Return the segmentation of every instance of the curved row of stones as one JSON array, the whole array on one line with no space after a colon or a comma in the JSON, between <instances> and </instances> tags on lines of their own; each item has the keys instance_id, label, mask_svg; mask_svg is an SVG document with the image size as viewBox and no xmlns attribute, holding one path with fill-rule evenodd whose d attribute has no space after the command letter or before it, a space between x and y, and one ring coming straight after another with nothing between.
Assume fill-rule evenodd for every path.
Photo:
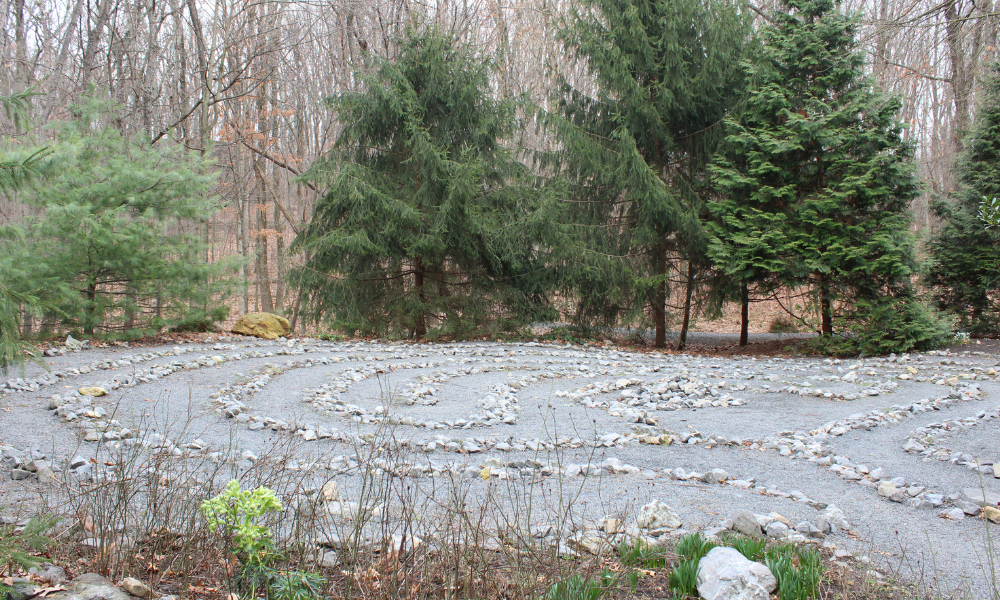
<instances>
[{"instance_id":1,"label":"curved row of stones","mask_svg":"<svg viewBox=\"0 0 1000 600\"><path fill-rule=\"evenodd\" d=\"M710 384L693 380L687 371L653 382L643 382L637 378L590 384L573 392L556 392L556 396L569 396L587 406L607 409L610 415L654 426L656 421L648 415L648 410L676 410L684 408L739 406L746 402L717 392L726 381ZM495 395L489 395L481 401L485 414L443 423L388 415L385 407L378 407L369 415L359 406L346 404L338 397L351 383L363 380L378 372L377 367L364 369L349 369L336 381L321 388L305 401L316 407L346 413L358 421L368 423L381 421L430 429L449 428L467 429L479 425L490 426L496 422L513 423L519 410L514 392L518 386L537 381L536 375L510 385L494 386ZM251 422L250 428L290 429L290 425L278 419L241 415L246 407L244 397L263 388L273 375L289 369L340 362L339 356L292 361L283 367L269 365L262 371L256 371L249 381L233 384L214 395L228 416ZM228 361L307 352L308 348L280 349L275 352L248 352L227 356L202 356L193 361L172 363L151 368L148 373L140 372L125 381L115 380L108 386L114 389L126 385L135 385L185 369L217 365ZM91 398L70 394L65 398L54 395L51 406L63 420L72 421L80 411L92 418L102 418L106 410L91 408ZM194 349L176 347L172 350L92 364L91 368L116 368L159 357L180 354ZM651 430L633 436L612 434L602 437L598 445L611 446L639 439L651 444L673 439L655 436ZM424 447L468 451L472 446L440 438L426 442ZM410 382L407 404L417 403L420 397L433 396L435 390L430 386L418 387ZM306 424L295 431L308 440L325 438L322 428ZM501 442L500 449L538 449L539 440ZM594 401L588 393L606 393L623 389L621 400ZM406 363L394 365L392 369L440 366L441 362L416 364ZM700 440L697 434L681 434L678 441L697 444ZM421 377L435 381L444 381L461 373L453 370L435 378ZM843 380L856 382L857 365L853 365ZM560 445L577 448L581 442L576 439L564 439ZM89 431L88 439L95 442L97 426ZM467 374L479 371L478 366L462 370ZM683 392L683 397L675 393L664 401L664 393ZM732 385L730 389L746 389L745 385ZM86 367L68 372L89 372ZM709 439L708 446L722 440ZM908 362L908 356L904 356L898 363ZM226 345L216 345L215 349L224 349ZM637 384L639 389L626 389ZM490 410L499 407L499 414ZM55 377L66 375L54 372ZM887 363L896 361L892 356ZM541 375L552 377L550 372Z\"/></svg>"},{"instance_id":2,"label":"curved row of stones","mask_svg":"<svg viewBox=\"0 0 1000 600\"><path fill-rule=\"evenodd\" d=\"M508 450L546 450L586 446L610 447L638 443L668 444L676 441L711 448L717 445L745 445L753 449L771 447L787 457L804 458L835 471L844 479L879 488L881 494L896 501L908 499L916 507L936 507L960 500L960 492L937 493L889 476L884 469L853 464L847 457L833 455L825 439L853 429L898 423L903 417L978 396L978 388L966 382L993 378L995 369L961 365L953 360L940 360L941 372L921 373L909 363L919 364L932 356L905 356L854 362L845 368L840 360L824 361L836 373L809 376L774 390L767 384L756 391L801 393L848 401L853 393L836 394L814 387L814 382L835 379L860 386L857 396L890 393L896 384L890 378L923 380L955 388L948 396L851 417L807 433L790 432L760 440L731 439L694 432L673 433L644 428L631 434L608 433L590 441L577 438L508 440L499 442L479 437L454 439L446 436L406 443L425 452L448 451L471 455L485 449ZM727 384L725 379L709 382L698 378L708 376L747 380L762 379L774 383L782 378L775 373L759 373L761 364L773 371L805 370L797 365L751 360L758 372L745 373L747 361L728 373L710 373L722 367L717 361L692 360L685 370L651 381L634 378L591 383L572 392L555 392L587 406L605 409L610 415L645 425L656 425L649 411L742 405L744 401L726 392L747 390L745 383ZM516 387L537 381L539 377L593 377L626 373L657 374L665 366L636 364L627 356L624 363L613 360L623 355L593 358L594 350L585 355L575 349L527 344L520 349L536 347L549 355L548 364L556 364L559 358L581 359L562 372L542 371L540 364L531 365L540 372L499 387L479 402L485 413L445 423L389 415L383 406L367 412L361 407L344 403L339 396L353 384L385 371L377 367L349 368L306 398L314 407L343 413L360 422L386 422L430 429L464 429L513 421L518 411ZM247 398L267 385L273 376L290 369L334 364L346 359L386 362L433 354L434 350L425 346L389 346L377 350L390 356L359 355L312 357L289 362L282 367L269 364L243 381L224 388L215 395L222 412L234 419L248 421L250 429L292 430L306 441L329 438L365 444L372 438L245 414ZM500 368L515 353L506 349L456 345L447 347L449 354L460 358L391 364L387 369L438 369L453 362L463 364L459 369L440 370L415 382L408 382L400 397L406 405L432 402L438 391L433 384L459 376ZM135 438L175 453L208 450L200 440L178 445L140 436L114 419L106 419L107 409L94 405L91 396L55 395L50 405L64 421L80 420L87 440L111 444L135 443ZM238 360L300 354L312 351L349 352L352 346L311 348L289 342L289 346L224 355L204 355L188 361L176 361L135 371L131 377L117 378L107 385L112 389L137 385L184 370L190 370ZM28 389L97 370L121 368L156 359L192 353L201 348L179 346L170 350L138 354L51 373L34 381L15 381L15 389ZM541 475L641 474L647 477L667 476L682 479L700 479L707 475L666 468L657 473L609 459L600 465L544 465L531 469ZM495 469L497 478L527 476L528 468L517 461L495 464L466 465L458 471L471 478L486 468ZM456 472L455 465L411 465L404 474L416 476ZM215 344L212 351L239 350L241 345ZM620 391L620 399L605 401L594 397ZM950 366L963 366L965 373L950 374ZM16 467L19 476L38 471ZM709 371L691 373L691 367L703 367ZM515 365L515 371L528 370L526 365ZM474 356L461 356L472 347Z\"/></svg>"}]
</instances>

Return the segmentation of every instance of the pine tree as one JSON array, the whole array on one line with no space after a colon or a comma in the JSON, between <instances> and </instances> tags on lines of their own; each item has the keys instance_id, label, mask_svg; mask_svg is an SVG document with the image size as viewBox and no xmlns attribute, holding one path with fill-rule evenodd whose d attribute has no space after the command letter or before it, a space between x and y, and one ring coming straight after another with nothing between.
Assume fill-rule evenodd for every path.
<instances>
[{"instance_id":1,"label":"pine tree","mask_svg":"<svg viewBox=\"0 0 1000 600\"><path fill-rule=\"evenodd\" d=\"M36 295L40 300L57 308L58 315L65 325L91 335L99 330L148 327L194 323L226 316L217 308L225 264L209 265L204 262L204 247L192 225L203 221L212 211L208 192L215 179L206 160L166 139L152 147L147 141L128 139L109 123L113 120L113 106L89 98L73 108L76 119L52 126L55 132L47 174L20 195L19 199L39 209L41 215L23 221L24 243L11 244L11 252L0 260L0 266L13 290Z\"/></svg>"},{"instance_id":2,"label":"pine tree","mask_svg":"<svg viewBox=\"0 0 1000 600\"><path fill-rule=\"evenodd\" d=\"M37 306L36 297L18 292L10 288L10 277L3 269L0 262L0 374L6 374L10 365L24 366L25 358L35 358L34 348L21 340L19 328L21 306ZM0 194L7 196L15 193L38 176L37 167L49 152L44 148L22 157L0 150ZM29 99L35 94L31 90L8 96L0 96L0 103L7 118L19 129L28 120L30 106ZM8 255L12 253L11 247L21 241L21 231L15 227L0 227L0 251Z\"/></svg>"},{"instance_id":3,"label":"pine tree","mask_svg":"<svg viewBox=\"0 0 1000 600\"><path fill-rule=\"evenodd\" d=\"M917 303L908 282L916 267L907 207L919 190L911 159L912 149L902 138L903 126L896 117L901 101L879 93L864 73L864 61L855 44L855 20L839 12L831 0L790 0L763 33L764 60L746 65L755 84L739 119L728 118L726 148L713 168L724 199L713 206L718 222L713 250L716 260L735 276L750 284L771 276L789 286L811 285L820 317L822 335L832 335L837 304L844 306L846 323L856 322L860 332L874 314L899 316L898 332L910 330L901 322L925 314L922 310L902 308ZM909 335L891 336L903 348L913 342Z\"/></svg>"},{"instance_id":4,"label":"pine tree","mask_svg":"<svg viewBox=\"0 0 1000 600\"><path fill-rule=\"evenodd\" d=\"M555 242L558 205L518 159L515 134L522 129L516 100L495 98L489 87L496 66L454 37L430 29L410 30L395 60L379 62L371 75L360 75L364 90L337 95L328 102L343 128L330 155L311 168L312 178L329 189L293 248L306 254L305 265L291 275L314 317L353 332L421 338L431 332L459 337L494 328L516 327L541 315L547 308L543 250Z\"/></svg>"},{"instance_id":5,"label":"pine tree","mask_svg":"<svg viewBox=\"0 0 1000 600\"><path fill-rule=\"evenodd\" d=\"M744 82L738 61L749 38L749 22L733 3L722 0L583 0L571 12L569 21L560 36L568 52L586 63L597 90L590 94L565 82L559 92L560 114L552 120L564 151L553 158L574 182L573 222L581 245L568 265L564 281L579 301L576 320L587 323L628 322L650 310L656 333L655 346L664 347L671 268L682 270L686 284L686 299L680 346L684 341L698 271L709 266L703 201L711 194L706 168L722 135L719 124L738 97Z\"/></svg>"},{"instance_id":6,"label":"pine tree","mask_svg":"<svg viewBox=\"0 0 1000 600\"><path fill-rule=\"evenodd\" d=\"M1000 229L987 226L979 216L979 210L985 199L992 200L1000 196L1000 65L994 66L992 76L984 82L982 101L976 120L957 165L961 188L952 198L935 203L933 208L941 223L927 244L932 260L927 279L934 288L939 305L959 315L959 326L977 334L997 332L1000 328L1000 260Z\"/></svg>"}]
</instances>

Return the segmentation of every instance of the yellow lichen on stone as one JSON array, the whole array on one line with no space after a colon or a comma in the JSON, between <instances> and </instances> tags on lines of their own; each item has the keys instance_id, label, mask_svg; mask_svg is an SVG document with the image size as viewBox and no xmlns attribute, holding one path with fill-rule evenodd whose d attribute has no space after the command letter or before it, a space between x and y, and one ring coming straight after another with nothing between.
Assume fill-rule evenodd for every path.
<instances>
[{"instance_id":1,"label":"yellow lichen on stone","mask_svg":"<svg viewBox=\"0 0 1000 600\"><path fill-rule=\"evenodd\" d=\"M81 387L78 391L81 395L98 397L104 396L108 393L104 388L98 387Z\"/></svg>"},{"instance_id":2,"label":"yellow lichen on stone","mask_svg":"<svg viewBox=\"0 0 1000 600\"><path fill-rule=\"evenodd\" d=\"M288 320L280 316L269 313L250 313L241 316L231 330L234 333L268 339L275 339L287 335L290 331L290 326Z\"/></svg>"}]
</instances>

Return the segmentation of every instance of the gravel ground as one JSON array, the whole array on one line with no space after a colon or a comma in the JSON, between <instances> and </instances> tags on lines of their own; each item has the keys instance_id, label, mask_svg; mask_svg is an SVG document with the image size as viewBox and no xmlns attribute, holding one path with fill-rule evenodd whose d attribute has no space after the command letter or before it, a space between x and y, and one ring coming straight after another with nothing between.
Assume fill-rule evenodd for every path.
<instances>
[{"instance_id":1,"label":"gravel ground","mask_svg":"<svg viewBox=\"0 0 1000 600\"><path fill-rule=\"evenodd\" d=\"M0 464L0 512L37 497L46 487L27 463L33 449L59 477L101 477L92 465L74 471L67 463L156 433L173 438L178 454L233 450L244 465L290 439L296 442L284 468L309 471L318 483L334 477L348 498L358 489L354 471L328 464L329 457L350 457L389 429L405 446L405 475L424 490L446 477L461 477L476 495L491 486L522 485L530 475L542 494L572 494L579 519L592 523L607 515L628 514L631 523L637 508L656 498L672 507L688 529L711 529L737 511L781 514L804 534L821 509L833 503L845 513L850 530L830 532L823 541L875 561L882 573L897 573L949 590L961 588L972 598L990 597L986 520L962 514L976 511L959 493L969 487L1000 495L992 464L1000 461L998 357L987 352L958 351L862 360L642 353L612 347L538 343L392 344L306 340L255 341L236 336L170 346L94 348L45 358L48 371L29 365L24 376L0 387L0 441L6 457ZM733 335L692 333L691 344L706 346L733 344ZM83 398L77 390L90 385L108 390L106 397ZM705 483L712 469L724 469L724 483ZM789 339L790 335L753 334L751 341ZM480 476L490 466L490 481Z\"/></svg>"}]
</instances>

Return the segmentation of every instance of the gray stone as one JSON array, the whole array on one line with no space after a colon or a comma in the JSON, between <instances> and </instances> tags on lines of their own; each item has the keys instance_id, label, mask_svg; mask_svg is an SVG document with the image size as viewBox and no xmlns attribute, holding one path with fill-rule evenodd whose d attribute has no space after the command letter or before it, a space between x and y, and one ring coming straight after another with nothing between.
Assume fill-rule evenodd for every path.
<instances>
[{"instance_id":1,"label":"gray stone","mask_svg":"<svg viewBox=\"0 0 1000 600\"><path fill-rule=\"evenodd\" d=\"M319 565L326 568L332 568L336 567L340 565L340 557L338 552L332 550L324 553L319 561Z\"/></svg>"},{"instance_id":2,"label":"gray stone","mask_svg":"<svg viewBox=\"0 0 1000 600\"><path fill-rule=\"evenodd\" d=\"M990 492L975 488L964 488L961 493L962 499L975 504L980 507L988 505L992 507L1000 506L1000 494Z\"/></svg>"},{"instance_id":3,"label":"gray stone","mask_svg":"<svg viewBox=\"0 0 1000 600\"><path fill-rule=\"evenodd\" d=\"M811 524L815 527L817 531L823 534L827 534L833 531L832 525L824 516L820 515L813 518Z\"/></svg>"},{"instance_id":4,"label":"gray stone","mask_svg":"<svg viewBox=\"0 0 1000 600\"><path fill-rule=\"evenodd\" d=\"M777 582L770 570L765 566L747 559L735 549L723 547L715 547L699 561L697 577L697 589L701 597L707 600L769 600L771 592L775 590Z\"/></svg>"},{"instance_id":5,"label":"gray stone","mask_svg":"<svg viewBox=\"0 0 1000 600\"><path fill-rule=\"evenodd\" d=\"M935 507L939 507L943 504L944 498L943 494L925 493L922 498Z\"/></svg>"},{"instance_id":6,"label":"gray stone","mask_svg":"<svg viewBox=\"0 0 1000 600\"><path fill-rule=\"evenodd\" d=\"M820 516L830 525L833 532L840 530L847 531L850 527L845 514L835 504L830 504L827 508L822 511Z\"/></svg>"},{"instance_id":7,"label":"gray stone","mask_svg":"<svg viewBox=\"0 0 1000 600\"><path fill-rule=\"evenodd\" d=\"M43 580L54 586L61 585L67 581L67 576L64 568L50 564L46 566L44 571L38 573L38 577Z\"/></svg>"},{"instance_id":8,"label":"gray stone","mask_svg":"<svg viewBox=\"0 0 1000 600\"><path fill-rule=\"evenodd\" d=\"M29 478L35 475L31 471L23 469L16 468L11 470L11 478L14 480L24 480Z\"/></svg>"},{"instance_id":9,"label":"gray stone","mask_svg":"<svg viewBox=\"0 0 1000 600\"><path fill-rule=\"evenodd\" d=\"M57 600L132 600L131 596L121 589L117 587L109 580L97 574L91 573L85 573L75 578L68 586L67 590L50 594L45 598Z\"/></svg>"},{"instance_id":10,"label":"gray stone","mask_svg":"<svg viewBox=\"0 0 1000 600\"><path fill-rule=\"evenodd\" d=\"M787 525L779 521L774 521L767 526L765 531L768 537L780 539L787 537L789 530Z\"/></svg>"},{"instance_id":11,"label":"gray stone","mask_svg":"<svg viewBox=\"0 0 1000 600\"><path fill-rule=\"evenodd\" d=\"M966 514L970 516L977 516L981 512L982 508L973 502L963 499L955 500L955 506L960 509Z\"/></svg>"},{"instance_id":12,"label":"gray stone","mask_svg":"<svg viewBox=\"0 0 1000 600\"><path fill-rule=\"evenodd\" d=\"M733 522L733 529L746 535L758 538L762 536L761 526L754 515L746 511L741 511L731 518Z\"/></svg>"},{"instance_id":13,"label":"gray stone","mask_svg":"<svg viewBox=\"0 0 1000 600\"><path fill-rule=\"evenodd\" d=\"M720 468L712 469L710 473L712 481L721 483L728 479L730 476L728 472Z\"/></svg>"},{"instance_id":14,"label":"gray stone","mask_svg":"<svg viewBox=\"0 0 1000 600\"><path fill-rule=\"evenodd\" d=\"M953 507L940 512L938 516L948 519L956 520L960 520L965 518L965 514L963 510L957 507Z\"/></svg>"},{"instance_id":15,"label":"gray stone","mask_svg":"<svg viewBox=\"0 0 1000 600\"><path fill-rule=\"evenodd\" d=\"M903 502L907 496L905 490L899 489L896 484L891 481L882 481L878 487L878 494L894 502Z\"/></svg>"}]
</instances>

